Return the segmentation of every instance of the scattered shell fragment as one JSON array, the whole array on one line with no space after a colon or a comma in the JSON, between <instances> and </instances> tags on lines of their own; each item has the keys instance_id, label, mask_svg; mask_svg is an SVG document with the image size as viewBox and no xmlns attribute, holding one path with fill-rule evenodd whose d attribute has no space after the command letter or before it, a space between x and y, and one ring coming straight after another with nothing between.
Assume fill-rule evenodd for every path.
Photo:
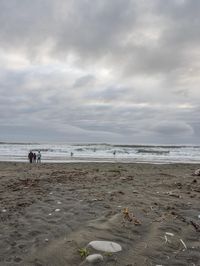
<instances>
[{"instance_id":1,"label":"scattered shell fragment","mask_svg":"<svg viewBox=\"0 0 200 266\"><path fill-rule=\"evenodd\" d=\"M174 236L174 234L169 232L165 232L166 235L170 236Z\"/></svg>"},{"instance_id":2,"label":"scattered shell fragment","mask_svg":"<svg viewBox=\"0 0 200 266\"><path fill-rule=\"evenodd\" d=\"M180 240L183 245L186 250L187 248L187 247L183 240L181 238Z\"/></svg>"},{"instance_id":3,"label":"scattered shell fragment","mask_svg":"<svg viewBox=\"0 0 200 266\"><path fill-rule=\"evenodd\" d=\"M198 170L195 170L194 175L196 176L200 176L200 169L196 169Z\"/></svg>"}]
</instances>

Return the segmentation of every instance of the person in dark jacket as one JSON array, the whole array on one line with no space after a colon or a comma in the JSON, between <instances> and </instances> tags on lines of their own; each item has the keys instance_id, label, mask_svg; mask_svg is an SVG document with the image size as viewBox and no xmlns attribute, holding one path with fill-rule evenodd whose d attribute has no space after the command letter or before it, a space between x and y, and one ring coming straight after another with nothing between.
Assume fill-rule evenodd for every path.
<instances>
[{"instance_id":1,"label":"person in dark jacket","mask_svg":"<svg viewBox=\"0 0 200 266\"><path fill-rule=\"evenodd\" d=\"M36 153L33 153L33 162L36 163Z\"/></svg>"},{"instance_id":2,"label":"person in dark jacket","mask_svg":"<svg viewBox=\"0 0 200 266\"><path fill-rule=\"evenodd\" d=\"M29 162L32 163L33 159L33 155L34 156L32 151L30 151L28 155Z\"/></svg>"}]
</instances>

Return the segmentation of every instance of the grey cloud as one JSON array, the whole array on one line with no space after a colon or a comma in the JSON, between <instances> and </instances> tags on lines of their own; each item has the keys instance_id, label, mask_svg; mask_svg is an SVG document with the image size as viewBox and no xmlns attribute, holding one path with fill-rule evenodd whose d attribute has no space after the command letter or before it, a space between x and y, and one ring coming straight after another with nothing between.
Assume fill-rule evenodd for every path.
<instances>
[{"instance_id":1,"label":"grey cloud","mask_svg":"<svg viewBox=\"0 0 200 266\"><path fill-rule=\"evenodd\" d=\"M47 127L51 138L63 139L95 141L95 138L104 141L114 139L118 141L159 142L179 142L179 135L182 142L194 142L199 143L198 137L200 130L199 125L199 110L198 106L200 95L198 91L199 81L199 51L198 44L200 39L199 24L200 20L199 16L200 6L198 1L176 0L172 1L102 0L93 1L85 0L58 0L12 1L0 0L0 53L10 57L6 65L1 64L0 79L0 115L1 129L0 138L6 138L6 131L11 138L14 131L15 138L24 138L27 134L36 139L45 137ZM12 58L16 55L27 60L27 65L18 66L13 58L16 66L12 67Z\"/></svg>"},{"instance_id":2,"label":"grey cloud","mask_svg":"<svg viewBox=\"0 0 200 266\"><path fill-rule=\"evenodd\" d=\"M88 85L92 85L90 84L94 83L95 79L95 77L91 75L85 75L87 76L83 76L77 79L74 83L74 87L82 87Z\"/></svg>"},{"instance_id":3,"label":"grey cloud","mask_svg":"<svg viewBox=\"0 0 200 266\"><path fill-rule=\"evenodd\" d=\"M181 135L185 135L189 134L190 135L194 133L192 127L188 124L184 122L180 121L163 121L158 124L154 126L153 125L153 130L155 130L155 131L165 135L175 135L179 136Z\"/></svg>"}]
</instances>

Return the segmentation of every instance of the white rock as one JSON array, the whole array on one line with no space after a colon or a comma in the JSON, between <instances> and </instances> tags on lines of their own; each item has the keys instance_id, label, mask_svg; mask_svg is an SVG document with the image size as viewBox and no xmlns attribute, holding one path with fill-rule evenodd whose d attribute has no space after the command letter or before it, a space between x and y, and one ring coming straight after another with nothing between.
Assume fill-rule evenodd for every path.
<instances>
[{"instance_id":1,"label":"white rock","mask_svg":"<svg viewBox=\"0 0 200 266\"><path fill-rule=\"evenodd\" d=\"M122 249L120 245L114 242L106 241L91 241L88 245L95 249L96 250L106 252L110 252L112 253L121 251Z\"/></svg>"},{"instance_id":2,"label":"white rock","mask_svg":"<svg viewBox=\"0 0 200 266\"><path fill-rule=\"evenodd\" d=\"M55 212L59 212L61 210L59 209L55 209Z\"/></svg>"},{"instance_id":3,"label":"white rock","mask_svg":"<svg viewBox=\"0 0 200 266\"><path fill-rule=\"evenodd\" d=\"M103 256L100 254L94 254L87 256L86 261L89 262L93 262L91 263L96 262L103 261Z\"/></svg>"}]
</instances>

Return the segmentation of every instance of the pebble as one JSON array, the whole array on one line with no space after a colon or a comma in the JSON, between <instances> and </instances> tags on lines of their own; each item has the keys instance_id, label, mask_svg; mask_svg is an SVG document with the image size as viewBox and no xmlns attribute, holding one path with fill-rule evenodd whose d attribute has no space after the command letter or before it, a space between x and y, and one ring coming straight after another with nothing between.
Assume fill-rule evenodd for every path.
<instances>
[{"instance_id":1,"label":"pebble","mask_svg":"<svg viewBox=\"0 0 200 266\"><path fill-rule=\"evenodd\" d=\"M2 212L7 212L7 210L5 209L3 209Z\"/></svg>"},{"instance_id":2,"label":"pebble","mask_svg":"<svg viewBox=\"0 0 200 266\"><path fill-rule=\"evenodd\" d=\"M87 255L86 261L89 262L93 263L101 261L103 261L103 256L100 254L93 254L88 256Z\"/></svg>"},{"instance_id":3,"label":"pebble","mask_svg":"<svg viewBox=\"0 0 200 266\"><path fill-rule=\"evenodd\" d=\"M108 241L91 241L88 245L95 249L96 250L106 252L110 252L112 253L121 251L122 249L120 245L114 242Z\"/></svg>"},{"instance_id":4,"label":"pebble","mask_svg":"<svg viewBox=\"0 0 200 266\"><path fill-rule=\"evenodd\" d=\"M59 212L61 210L59 209L55 209L55 212Z\"/></svg>"}]
</instances>

